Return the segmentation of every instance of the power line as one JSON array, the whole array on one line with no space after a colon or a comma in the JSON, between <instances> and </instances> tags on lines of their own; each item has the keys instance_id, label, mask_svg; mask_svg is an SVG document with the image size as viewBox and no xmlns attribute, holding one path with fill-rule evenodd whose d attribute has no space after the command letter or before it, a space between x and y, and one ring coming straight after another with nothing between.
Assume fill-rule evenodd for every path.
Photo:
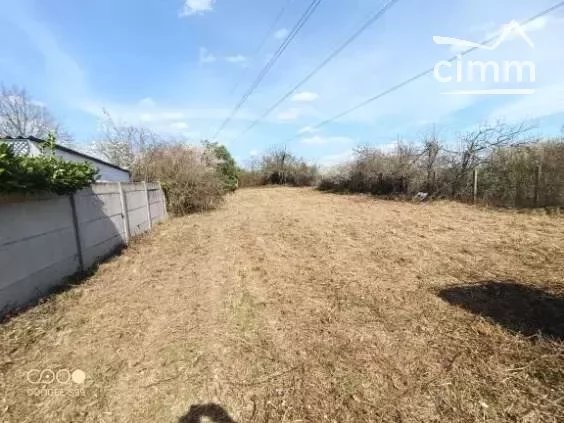
<instances>
[{"instance_id":1,"label":"power line","mask_svg":"<svg viewBox=\"0 0 564 423\"><path fill-rule=\"evenodd\" d=\"M216 132L212 139L215 140L249 98L272 68L276 62L296 36L320 4L322 0L312 0L312 1L306 10L290 32L280 46L260 72L254 81L235 106L229 116L225 119Z\"/></svg>"},{"instance_id":2,"label":"power line","mask_svg":"<svg viewBox=\"0 0 564 423\"><path fill-rule=\"evenodd\" d=\"M334 50L316 67L271 106L259 117L254 121L241 133L235 138L238 139L250 131L274 110L294 93L330 62L366 30L386 13L398 0L390 0L372 16L356 31L340 45Z\"/></svg>"},{"instance_id":3,"label":"power line","mask_svg":"<svg viewBox=\"0 0 564 423\"><path fill-rule=\"evenodd\" d=\"M290 0L285 0L282 7L269 27L265 35L261 41L258 45L253 54L252 57L256 58L263 49L266 43L270 37L273 33L285 12L288 6ZM248 71L244 71L242 76L231 90L231 95L235 92L241 84L244 78Z\"/></svg>"},{"instance_id":4,"label":"power line","mask_svg":"<svg viewBox=\"0 0 564 423\"><path fill-rule=\"evenodd\" d=\"M434 66L421 72L402 82L397 84L374 96L369 98L361 103L342 112L311 127L311 129L318 129L336 120L361 108L419 79L433 72L434 70ZM544 10L529 18L519 23L522 26L548 14L561 7L564 6L564 1L562 1L549 8ZM464 56L478 49L478 45L463 51L447 60L449 62L454 62L460 57ZM481 42L480 44L488 44L497 39L498 35L497 34ZM300 137L300 134L299 134L287 140L287 142L294 140Z\"/></svg>"},{"instance_id":5,"label":"power line","mask_svg":"<svg viewBox=\"0 0 564 423\"><path fill-rule=\"evenodd\" d=\"M230 115L222 124L216 133L213 138L215 139L228 124L237 112L253 93L264 78L272 68L277 60L283 53L304 25L320 3L322 0L313 0L312 2L287 37L262 70L246 92L242 97L239 102L234 108Z\"/></svg>"}]
</instances>

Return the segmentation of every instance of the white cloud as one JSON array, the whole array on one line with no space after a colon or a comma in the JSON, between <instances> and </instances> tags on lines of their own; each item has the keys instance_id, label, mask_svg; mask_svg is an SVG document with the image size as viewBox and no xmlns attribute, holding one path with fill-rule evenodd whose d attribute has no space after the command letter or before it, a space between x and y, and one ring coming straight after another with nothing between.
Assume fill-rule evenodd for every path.
<instances>
[{"instance_id":1,"label":"white cloud","mask_svg":"<svg viewBox=\"0 0 564 423\"><path fill-rule=\"evenodd\" d=\"M296 108L292 108L287 110L279 112L277 116L278 121L279 120L286 121L292 121L298 119L300 116L300 110Z\"/></svg>"},{"instance_id":2,"label":"white cloud","mask_svg":"<svg viewBox=\"0 0 564 423\"><path fill-rule=\"evenodd\" d=\"M314 134L320 131L319 130L319 129L309 126L308 126L301 128L298 132L298 134Z\"/></svg>"},{"instance_id":3,"label":"white cloud","mask_svg":"<svg viewBox=\"0 0 564 423\"><path fill-rule=\"evenodd\" d=\"M138 105L141 107L146 108L154 108L156 105L155 101L150 97L146 97L139 101Z\"/></svg>"},{"instance_id":4,"label":"white cloud","mask_svg":"<svg viewBox=\"0 0 564 423\"><path fill-rule=\"evenodd\" d=\"M210 124L214 126L225 119L232 111L230 107L220 108L207 108L188 105L169 105L154 102L154 107L146 107L150 103L142 100L129 103L115 103L93 99L76 104L81 110L101 120L105 119L104 110L110 113L113 119L117 122L129 125L140 126L150 129L160 134L179 136L190 139L197 140L209 135L209 128ZM246 124L257 118L247 110L241 110L235 119ZM224 139L229 139L239 135L239 131L227 129L224 133Z\"/></svg>"},{"instance_id":5,"label":"white cloud","mask_svg":"<svg viewBox=\"0 0 564 423\"><path fill-rule=\"evenodd\" d=\"M76 103L77 97L81 99L88 96L90 91L86 71L74 57L64 49L63 45L46 24L44 20L36 19L24 11L16 7L15 13L4 13L2 17L6 19L20 29L27 37L32 47L41 55L43 60L42 67L45 73L41 74L43 85L47 85L56 93L58 99L72 105ZM24 2L20 2L19 6L24 6Z\"/></svg>"},{"instance_id":6,"label":"white cloud","mask_svg":"<svg viewBox=\"0 0 564 423\"><path fill-rule=\"evenodd\" d=\"M304 138L301 141L302 144L311 145L319 145L340 144L349 144L353 142L352 138L347 137L333 136L325 136L315 135L315 136Z\"/></svg>"},{"instance_id":7,"label":"white cloud","mask_svg":"<svg viewBox=\"0 0 564 423\"><path fill-rule=\"evenodd\" d=\"M100 118L104 117L104 110L108 111L110 115L118 120L133 124L135 124L142 120L155 122L158 121L165 121L169 123L173 121L200 120L213 120L220 121L229 116L232 110L230 107L220 108L209 108L185 106L158 106L151 110L148 110L137 103L112 103L107 101L95 100L89 100L78 104L80 110ZM245 122L249 122L256 119L256 115L251 113L247 110L241 110L237 118Z\"/></svg>"},{"instance_id":8,"label":"white cloud","mask_svg":"<svg viewBox=\"0 0 564 423\"><path fill-rule=\"evenodd\" d=\"M189 128L189 126L187 123L179 121L180 122L174 122L170 124L171 129L176 130L185 130Z\"/></svg>"},{"instance_id":9,"label":"white cloud","mask_svg":"<svg viewBox=\"0 0 564 423\"><path fill-rule=\"evenodd\" d=\"M291 99L291 100L295 102L312 102L318 99L319 95L314 92L305 91L294 94Z\"/></svg>"},{"instance_id":10,"label":"white cloud","mask_svg":"<svg viewBox=\"0 0 564 423\"><path fill-rule=\"evenodd\" d=\"M236 54L238 55L229 56L225 57L225 60L230 63L237 64L245 64L247 61L247 57L244 56L240 54Z\"/></svg>"},{"instance_id":11,"label":"white cloud","mask_svg":"<svg viewBox=\"0 0 564 423\"><path fill-rule=\"evenodd\" d=\"M29 102L31 102L31 104L41 107L47 107L46 103L43 102L38 100L33 99ZM9 96L10 101L13 98L11 97L19 98L16 96Z\"/></svg>"},{"instance_id":12,"label":"white cloud","mask_svg":"<svg viewBox=\"0 0 564 423\"><path fill-rule=\"evenodd\" d=\"M203 64L212 63L216 61L217 59L214 54L208 51L208 49L204 47L200 47L199 52L199 64Z\"/></svg>"},{"instance_id":13,"label":"white cloud","mask_svg":"<svg viewBox=\"0 0 564 423\"><path fill-rule=\"evenodd\" d=\"M171 121L177 121L185 118L185 113L178 111L157 111L153 112L146 112L139 115L141 121L148 122Z\"/></svg>"},{"instance_id":14,"label":"white cloud","mask_svg":"<svg viewBox=\"0 0 564 423\"><path fill-rule=\"evenodd\" d=\"M564 113L564 84L555 84L553 85L544 87L537 89L535 94L524 96L513 102L504 105L491 113L489 120L506 120L512 122L541 118L547 116Z\"/></svg>"},{"instance_id":15,"label":"white cloud","mask_svg":"<svg viewBox=\"0 0 564 423\"><path fill-rule=\"evenodd\" d=\"M183 7L180 13L180 16L183 17L195 15L202 14L206 12L212 11L214 6L215 0L185 0Z\"/></svg>"},{"instance_id":16,"label":"white cloud","mask_svg":"<svg viewBox=\"0 0 564 423\"><path fill-rule=\"evenodd\" d=\"M274 33L274 37L277 39L283 39L287 37L289 33L289 30L285 28L281 28Z\"/></svg>"},{"instance_id":17,"label":"white cloud","mask_svg":"<svg viewBox=\"0 0 564 423\"><path fill-rule=\"evenodd\" d=\"M549 22L549 17L545 16L536 19L528 23L523 26L526 31L529 32L533 32L545 29L547 26Z\"/></svg>"}]
</instances>

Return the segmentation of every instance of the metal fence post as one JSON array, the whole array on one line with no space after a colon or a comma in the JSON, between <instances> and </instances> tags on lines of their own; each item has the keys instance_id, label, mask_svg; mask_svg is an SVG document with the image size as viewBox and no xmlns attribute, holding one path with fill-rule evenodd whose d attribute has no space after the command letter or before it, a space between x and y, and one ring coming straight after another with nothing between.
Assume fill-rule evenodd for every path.
<instances>
[{"instance_id":1,"label":"metal fence post","mask_svg":"<svg viewBox=\"0 0 564 423\"><path fill-rule=\"evenodd\" d=\"M168 214L166 201L166 197L164 193L164 191L160 182L158 182L160 193L162 205L163 219L167 219L168 218Z\"/></svg>"},{"instance_id":2,"label":"metal fence post","mask_svg":"<svg viewBox=\"0 0 564 423\"><path fill-rule=\"evenodd\" d=\"M145 193L146 200L147 206L147 213L149 225L149 229L152 229L152 220L150 208L149 193L147 186L147 182L143 181L143 185Z\"/></svg>"},{"instance_id":3,"label":"metal fence post","mask_svg":"<svg viewBox=\"0 0 564 423\"><path fill-rule=\"evenodd\" d=\"M478 168L476 167L473 172L473 201L474 205L477 201L478 185Z\"/></svg>"},{"instance_id":4,"label":"metal fence post","mask_svg":"<svg viewBox=\"0 0 564 423\"><path fill-rule=\"evenodd\" d=\"M75 239L79 264L79 268L82 273L85 269L83 256L81 242L79 225L75 200L75 194L71 194L69 197L71 208L72 214L73 228L74 226Z\"/></svg>"},{"instance_id":5,"label":"metal fence post","mask_svg":"<svg viewBox=\"0 0 564 423\"><path fill-rule=\"evenodd\" d=\"M128 244L130 239L130 233L128 213L126 199L123 188L122 183L118 181L118 186L119 190L120 198L122 213L122 217L124 229L125 242Z\"/></svg>"},{"instance_id":6,"label":"metal fence post","mask_svg":"<svg viewBox=\"0 0 564 423\"><path fill-rule=\"evenodd\" d=\"M539 207L540 193L540 189L542 170L542 165L539 164L536 168L535 177L534 199L534 208Z\"/></svg>"}]
</instances>

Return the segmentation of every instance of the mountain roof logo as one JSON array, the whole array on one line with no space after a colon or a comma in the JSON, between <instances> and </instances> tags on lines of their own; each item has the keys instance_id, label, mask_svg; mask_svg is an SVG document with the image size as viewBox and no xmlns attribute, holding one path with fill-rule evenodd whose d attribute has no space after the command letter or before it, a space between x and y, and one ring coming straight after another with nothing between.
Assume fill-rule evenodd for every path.
<instances>
[{"instance_id":1,"label":"mountain roof logo","mask_svg":"<svg viewBox=\"0 0 564 423\"><path fill-rule=\"evenodd\" d=\"M447 60L442 60L436 63L433 69L434 78L439 82L446 83L468 84L462 89L443 92L443 94L470 95L524 95L534 94L535 90L530 85L536 81L536 64L530 60L463 60L463 56L479 49L493 51L511 38L518 37L531 48L535 48L534 44L518 21L512 21L502 27L500 32L482 43L451 37L433 36L433 42L438 45L448 45L457 51L456 55ZM475 84L482 83L481 87Z\"/></svg>"},{"instance_id":2,"label":"mountain roof logo","mask_svg":"<svg viewBox=\"0 0 564 423\"><path fill-rule=\"evenodd\" d=\"M505 25L504 25L500 35L493 44L489 45L461 39L451 37L433 36L433 41L438 45L447 45L464 48L476 48L488 50L495 50L508 39L513 34L517 35L532 48L534 48L534 44L527 34L523 27L516 21L512 21Z\"/></svg>"}]
</instances>

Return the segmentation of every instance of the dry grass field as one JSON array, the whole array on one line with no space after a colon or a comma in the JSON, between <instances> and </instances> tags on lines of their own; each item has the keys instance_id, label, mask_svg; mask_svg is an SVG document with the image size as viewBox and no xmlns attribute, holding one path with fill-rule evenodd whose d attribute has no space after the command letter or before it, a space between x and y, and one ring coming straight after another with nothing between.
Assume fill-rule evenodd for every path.
<instances>
[{"instance_id":1,"label":"dry grass field","mask_svg":"<svg viewBox=\"0 0 564 423\"><path fill-rule=\"evenodd\" d=\"M483 209L450 202L419 204L378 200L369 197L326 194L307 189L268 188L237 191L218 211L171 220L98 269L86 282L0 325L0 423L43 422L198 422L201 415L218 422L564 422L564 219L558 216Z\"/></svg>"}]
</instances>

